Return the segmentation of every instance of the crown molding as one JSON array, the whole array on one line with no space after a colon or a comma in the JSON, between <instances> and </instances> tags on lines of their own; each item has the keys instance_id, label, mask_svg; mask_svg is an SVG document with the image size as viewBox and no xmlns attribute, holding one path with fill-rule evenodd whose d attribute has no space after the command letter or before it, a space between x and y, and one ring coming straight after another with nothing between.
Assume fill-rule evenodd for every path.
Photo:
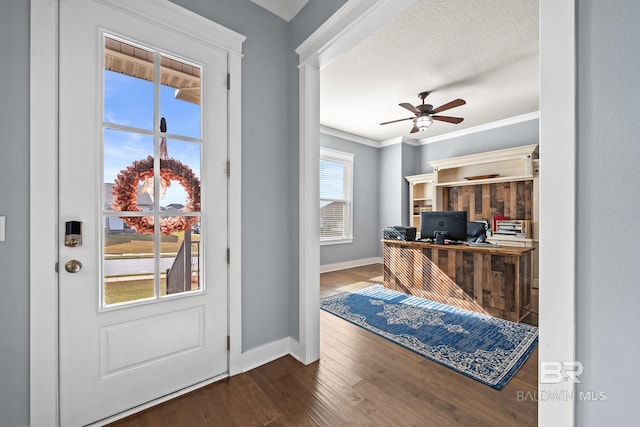
<instances>
[{"instance_id":1,"label":"crown molding","mask_svg":"<svg viewBox=\"0 0 640 427\"><path fill-rule=\"evenodd\" d=\"M379 144L380 148L386 147L398 144L402 144L402 143L413 146L418 146L420 145L419 141L411 138L404 137L400 136L402 137L398 137L383 141Z\"/></svg>"},{"instance_id":2,"label":"crown molding","mask_svg":"<svg viewBox=\"0 0 640 427\"><path fill-rule=\"evenodd\" d=\"M321 126L321 133L327 135L333 136L350 141L377 148L382 148L402 143L414 146L419 146L431 143L448 140L489 130L511 125L528 121L540 119L540 111L528 113L501 120L496 121L477 126L432 137L418 140L402 136L379 142L353 134L348 133L324 126Z\"/></svg>"},{"instance_id":3,"label":"crown molding","mask_svg":"<svg viewBox=\"0 0 640 427\"><path fill-rule=\"evenodd\" d=\"M540 118L540 112L538 111L533 112L520 115L509 118L488 123L472 127L465 129L427 138L421 139L417 142L421 145L437 142L460 137L510 125L532 120L536 120Z\"/></svg>"},{"instance_id":4,"label":"crown molding","mask_svg":"<svg viewBox=\"0 0 640 427\"><path fill-rule=\"evenodd\" d=\"M328 127L324 126L320 126L320 133L325 135L340 138L349 141L369 146L376 148L380 148L380 143L376 141L352 134L341 131Z\"/></svg>"}]
</instances>

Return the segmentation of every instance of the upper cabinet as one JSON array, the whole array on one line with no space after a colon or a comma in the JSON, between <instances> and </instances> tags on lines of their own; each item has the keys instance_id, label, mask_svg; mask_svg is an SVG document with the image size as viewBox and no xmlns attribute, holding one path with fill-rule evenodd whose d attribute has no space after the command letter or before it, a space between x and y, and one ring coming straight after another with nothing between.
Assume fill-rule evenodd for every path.
<instances>
[{"instance_id":1,"label":"upper cabinet","mask_svg":"<svg viewBox=\"0 0 640 427\"><path fill-rule=\"evenodd\" d=\"M533 179L538 173L538 144L524 146L464 156L433 161L429 163L433 168L433 179L434 185L440 187L445 186L449 187L467 185L526 180Z\"/></svg>"}]
</instances>

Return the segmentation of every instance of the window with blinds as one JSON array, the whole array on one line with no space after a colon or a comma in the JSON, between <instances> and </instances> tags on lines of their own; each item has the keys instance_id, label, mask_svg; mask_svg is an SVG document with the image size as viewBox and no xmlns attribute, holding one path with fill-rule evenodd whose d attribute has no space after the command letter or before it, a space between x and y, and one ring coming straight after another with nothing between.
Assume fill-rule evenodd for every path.
<instances>
[{"instance_id":1,"label":"window with blinds","mask_svg":"<svg viewBox=\"0 0 640 427\"><path fill-rule=\"evenodd\" d=\"M352 228L353 206L352 199L354 154L321 148L320 153L320 231L320 240L322 244L350 243L353 239Z\"/></svg>"}]
</instances>

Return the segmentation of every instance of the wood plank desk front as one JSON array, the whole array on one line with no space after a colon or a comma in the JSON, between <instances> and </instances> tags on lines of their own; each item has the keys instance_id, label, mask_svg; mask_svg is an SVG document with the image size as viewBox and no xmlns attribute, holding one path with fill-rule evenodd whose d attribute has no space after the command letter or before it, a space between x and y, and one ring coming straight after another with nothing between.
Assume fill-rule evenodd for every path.
<instances>
[{"instance_id":1,"label":"wood plank desk front","mask_svg":"<svg viewBox=\"0 0 640 427\"><path fill-rule=\"evenodd\" d=\"M532 263L532 254L533 248L505 246L497 247L473 247L466 245L439 245L420 242L393 240L383 240L384 268L384 286L395 290L458 307L518 322L528 315L531 305Z\"/></svg>"}]
</instances>

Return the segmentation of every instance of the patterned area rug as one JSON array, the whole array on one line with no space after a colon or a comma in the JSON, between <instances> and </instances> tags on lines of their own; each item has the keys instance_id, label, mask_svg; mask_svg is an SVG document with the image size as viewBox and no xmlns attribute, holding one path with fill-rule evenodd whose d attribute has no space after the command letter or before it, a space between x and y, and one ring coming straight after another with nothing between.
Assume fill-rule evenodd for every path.
<instances>
[{"instance_id":1,"label":"patterned area rug","mask_svg":"<svg viewBox=\"0 0 640 427\"><path fill-rule=\"evenodd\" d=\"M427 358L499 390L504 387L526 360L537 344L538 328L527 324L517 323L472 312L416 297L385 288L381 285L374 285L366 288L323 298L320 303L322 309L403 346Z\"/></svg>"}]
</instances>

